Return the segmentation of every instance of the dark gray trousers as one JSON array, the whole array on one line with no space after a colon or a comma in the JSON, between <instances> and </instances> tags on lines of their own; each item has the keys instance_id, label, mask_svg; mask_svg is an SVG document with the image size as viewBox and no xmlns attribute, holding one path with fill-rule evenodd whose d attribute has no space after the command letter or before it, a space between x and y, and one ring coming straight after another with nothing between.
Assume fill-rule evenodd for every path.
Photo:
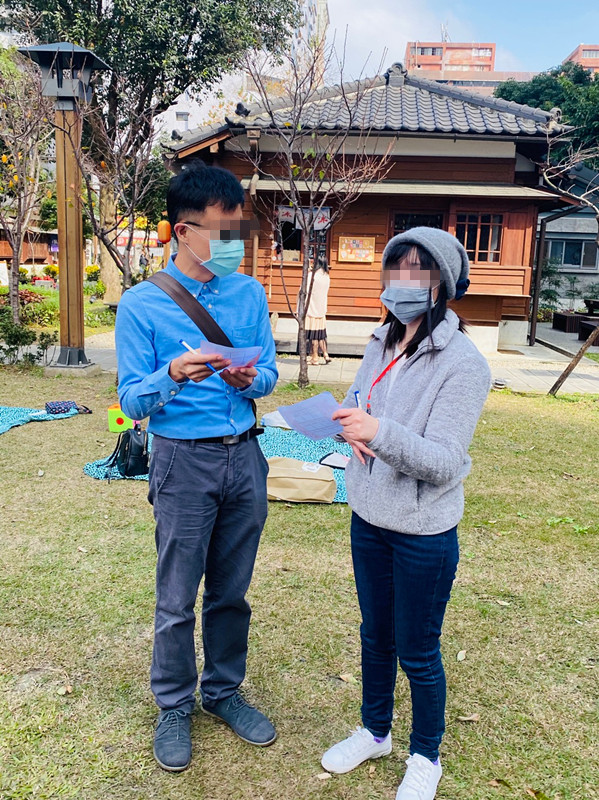
<instances>
[{"instance_id":1,"label":"dark gray trousers","mask_svg":"<svg viewBox=\"0 0 599 800\"><path fill-rule=\"evenodd\" d=\"M245 598L251 579L260 537L267 515L266 479L268 467L256 438L233 445L209 444L154 436L149 477L149 500L155 510L157 555L155 632L150 686L160 708L193 709L198 678L194 640L195 618L194 608L201 579L205 577L202 614L204 665L200 687L203 703L210 705L233 694L245 677L247 646L251 609Z\"/></svg>"}]
</instances>

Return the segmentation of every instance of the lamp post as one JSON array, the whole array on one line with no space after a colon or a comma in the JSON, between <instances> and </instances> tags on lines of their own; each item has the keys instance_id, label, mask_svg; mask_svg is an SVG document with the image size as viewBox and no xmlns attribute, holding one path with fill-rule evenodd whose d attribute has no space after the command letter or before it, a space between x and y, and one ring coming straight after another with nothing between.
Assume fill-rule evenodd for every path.
<instances>
[{"instance_id":1,"label":"lamp post","mask_svg":"<svg viewBox=\"0 0 599 800\"><path fill-rule=\"evenodd\" d=\"M82 224L81 186L82 178L77 154L81 141L82 120L78 103L90 101L92 90L90 84L92 72L111 68L91 51L67 42L49 44L22 48L18 51L39 65L42 76L42 95L55 98L55 117L57 212L59 255L60 353L56 363L57 367L85 367L91 364L84 351L83 275L83 254L84 244Z\"/></svg>"}]
</instances>

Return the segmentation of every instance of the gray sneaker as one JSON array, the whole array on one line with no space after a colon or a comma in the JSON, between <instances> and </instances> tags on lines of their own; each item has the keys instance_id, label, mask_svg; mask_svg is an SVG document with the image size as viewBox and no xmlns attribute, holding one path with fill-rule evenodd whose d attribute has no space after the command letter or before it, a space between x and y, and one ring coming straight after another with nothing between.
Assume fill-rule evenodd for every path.
<instances>
[{"instance_id":1,"label":"gray sneaker","mask_svg":"<svg viewBox=\"0 0 599 800\"><path fill-rule=\"evenodd\" d=\"M191 758L191 738L190 734L191 720L191 715L182 709L163 709L159 715L154 740L154 756L160 767L169 772L181 772L189 766Z\"/></svg>"},{"instance_id":2,"label":"gray sneaker","mask_svg":"<svg viewBox=\"0 0 599 800\"><path fill-rule=\"evenodd\" d=\"M274 726L263 713L247 703L244 697L237 691L231 696L220 701L213 705L202 704L202 711L210 716L214 717L228 724L235 733L246 742L263 747L270 745L276 740L277 736Z\"/></svg>"}]
</instances>

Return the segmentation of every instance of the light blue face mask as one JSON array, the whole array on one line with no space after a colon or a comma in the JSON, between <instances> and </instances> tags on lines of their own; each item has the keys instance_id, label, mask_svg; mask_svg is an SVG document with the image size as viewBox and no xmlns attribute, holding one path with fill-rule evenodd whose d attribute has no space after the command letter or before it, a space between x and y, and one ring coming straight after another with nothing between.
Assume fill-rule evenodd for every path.
<instances>
[{"instance_id":1,"label":"light blue face mask","mask_svg":"<svg viewBox=\"0 0 599 800\"><path fill-rule=\"evenodd\" d=\"M203 266L215 275L219 277L225 277L237 271L240 266L245 253L244 241L240 239L228 240L211 239L209 242L210 248L210 258L204 262L184 241L184 243L189 250Z\"/></svg>"},{"instance_id":2,"label":"light blue face mask","mask_svg":"<svg viewBox=\"0 0 599 800\"><path fill-rule=\"evenodd\" d=\"M432 300L431 291L428 287L421 288L397 287L388 287L383 292L380 298L382 303L387 307L402 324L406 325L426 313L429 307L432 309L435 304Z\"/></svg>"}]
</instances>

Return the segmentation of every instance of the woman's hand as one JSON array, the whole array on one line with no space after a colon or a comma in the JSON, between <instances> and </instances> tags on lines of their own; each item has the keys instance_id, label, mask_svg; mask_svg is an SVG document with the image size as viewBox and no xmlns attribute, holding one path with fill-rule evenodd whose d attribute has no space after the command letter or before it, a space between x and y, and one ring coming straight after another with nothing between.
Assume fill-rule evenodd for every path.
<instances>
[{"instance_id":1,"label":"woman's hand","mask_svg":"<svg viewBox=\"0 0 599 800\"><path fill-rule=\"evenodd\" d=\"M332 419L338 420L343 427L343 435L352 440L366 443L372 441L378 431L379 425L378 419L371 416L361 409L355 408L341 408L334 412Z\"/></svg>"},{"instance_id":2,"label":"woman's hand","mask_svg":"<svg viewBox=\"0 0 599 800\"><path fill-rule=\"evenodd\" d=\"M370 457L376 457L374 453L365 444L372 440L378 431L379 423L378 419L371 416L361 409L342 408L336 411L331 419L338 420L343 427L342 435L350 445L355 455L362 464L365 464L364 454Z\"/></svg>"}]
</instances>

